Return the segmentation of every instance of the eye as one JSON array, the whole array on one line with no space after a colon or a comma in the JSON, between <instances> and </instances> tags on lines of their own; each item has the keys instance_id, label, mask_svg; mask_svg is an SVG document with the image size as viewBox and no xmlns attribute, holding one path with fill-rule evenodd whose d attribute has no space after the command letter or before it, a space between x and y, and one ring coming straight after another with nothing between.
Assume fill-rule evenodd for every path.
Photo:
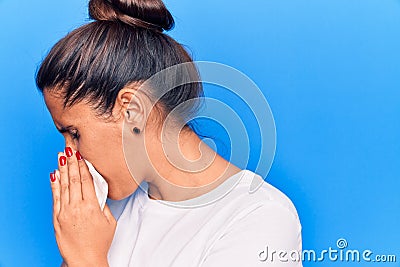
<instances>
[{"instance_id":1,"label":"eye","mask_svg":"<svg viewBox=\"0 0 400 267\"><path fill-rule=\"evenodd\" d=\"M74 139L79 140L80 135L79 135L77 131L73 131L75 132L69 132L70 136L71 134L72 139L73 139L76 140Z\"/></svg>"}]
</instances>

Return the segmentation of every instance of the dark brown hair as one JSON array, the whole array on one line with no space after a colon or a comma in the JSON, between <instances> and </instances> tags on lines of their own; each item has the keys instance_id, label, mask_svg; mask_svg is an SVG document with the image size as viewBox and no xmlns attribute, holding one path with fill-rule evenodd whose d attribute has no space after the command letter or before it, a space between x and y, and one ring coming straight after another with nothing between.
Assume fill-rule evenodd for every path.
<instances>
[{"instance_id":1,"label":"dark brown hair","mask_svg":"<svg viewBox=\"0 0 400 267\"><path fill-rule=\"evenodd\" d=\"M136 82L143 82L156 73L171 66L187 62L193 62L191 57L182 45L162 31L174 28L174 19L161 0L90 0L89 5L89 12L90 18L96 20L76 29L57 42L43 61L36 75L36 83L41 92L45 90L55 90L64 97L64 108L84 99L93 104L98 115L111 114L118 92L127 85ZM159 101L164 112L168 113L185 101L203 96L203 89L201 83L188 83L177 87L164 94ZM183 117L195 109L196 102L180 110ZM186 127L191 125L185 123Z\"/></svg>"}]
</instances>

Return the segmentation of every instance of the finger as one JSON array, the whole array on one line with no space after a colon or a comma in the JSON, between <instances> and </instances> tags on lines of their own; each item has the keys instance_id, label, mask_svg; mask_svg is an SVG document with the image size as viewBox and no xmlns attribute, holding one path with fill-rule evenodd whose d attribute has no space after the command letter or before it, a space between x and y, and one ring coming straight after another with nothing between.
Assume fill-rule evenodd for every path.
<instances>
[{"instance_id":1,"label":"finger","mask_svg":"<svg viewBox=\"0 0 400 267\"><path fill-rule=\"evenodd\" d=\"M59 152L58 155L58 168L60 176L60 207L64 206L69 204L69 184L68 177L67 160L65 155L63 152Z\"/></svg>"},{"instance_id":2,"label":"finger","mask_svg":"<svg viewBox=\"0 0 400 267\"><path fill-rule=\"evenodd\" d=\"M59 213L60 209L60 187L59 174L57 170L54 171L54 172L50 174L50 180L52 193L53 201L53 220L56 221L55 219L56 219Z\"/></svg>"},{"instance_id":3,"label":"finger","mask_svg":"<svg viewBox=\"0 0 400 267\"><path fill-rule=\"evenodd\" d=\"M81 181L80 172L77 160L77 158L75 157L71 147L67 147L66 146L65 151L67 158L68 173L69 179L69 190L70 204L78 203L82 201L82 196Z\"/></svg>"},{"instance_id":4,"label":"finger","mask_svg":"<svg viewBox=\"0 0 400 267\"><path fill-rule=\"evenodd\" d=\"M107 204L105 204L104 208L103 213L107 219L110 223L115 223L116 221Z\"/></svg>"},{"instance_id":5,"label":"finger","mask_svg":"<svg viewBox=\"0 0 400 267\"><path fill-rule=\"evenodd\" d=\"M93 201L97 201L93 179L88 167L86 163L83 159L79 152L77 150L76 155L77 159L79 159L78 161L81 178L82 194L82 196L84 200Z\"/></svg>"}]
</instances>

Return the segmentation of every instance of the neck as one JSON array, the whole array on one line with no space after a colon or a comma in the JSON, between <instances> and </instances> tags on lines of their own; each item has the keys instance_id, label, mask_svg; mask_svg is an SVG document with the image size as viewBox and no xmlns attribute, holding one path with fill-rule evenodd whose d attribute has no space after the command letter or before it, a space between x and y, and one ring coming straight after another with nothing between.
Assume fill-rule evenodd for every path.
<instances>
[{"instance_id":1,"label":"neck","mask_svg":"<svg viewBox=\"0 0 400 267\"><path fill-rule=\"evenodd\" d=\"M153 170L152 174L148 176L146 180L149 186L148 191L150 198L171 201L181 201L193 198L201 195L210 191L241 170L237 167L224 159L205 143L191 130L186 130L175 135L170 133L161 140L155 154L152 159Z\"/></svg>"}]
</instances>

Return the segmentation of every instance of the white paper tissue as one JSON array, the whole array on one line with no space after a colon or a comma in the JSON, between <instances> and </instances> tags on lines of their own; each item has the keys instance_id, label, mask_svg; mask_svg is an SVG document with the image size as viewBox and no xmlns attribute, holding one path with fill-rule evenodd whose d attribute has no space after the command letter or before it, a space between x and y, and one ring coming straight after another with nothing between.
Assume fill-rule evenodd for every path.
<instances>
[{"instance_id":1,"label":"white paper tissue","mask_svg":"<svg viewBox=\"0 0 400 267\"><path fill-rule=\"evenodd\" d=\"M90 172L93 178L94 185L97 198L100 206L103 211L105 205L108 193L108 185L104 178L97 171L89 161L85 160L88 166Z\"/></svg>"}]
</instances>

